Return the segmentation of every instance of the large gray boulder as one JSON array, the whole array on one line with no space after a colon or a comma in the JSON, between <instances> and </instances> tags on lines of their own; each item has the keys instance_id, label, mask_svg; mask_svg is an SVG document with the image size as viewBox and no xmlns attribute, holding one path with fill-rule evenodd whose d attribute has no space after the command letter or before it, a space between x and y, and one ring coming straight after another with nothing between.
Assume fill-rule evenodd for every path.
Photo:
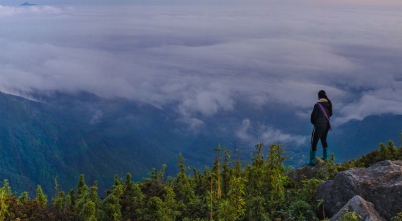
<instances>
[{"instance_id":1,"label":"large gray boulder","mask_svg":"<svg viewBox=\"0 0 402 221\"><path fill-rule=\"evenodd\" d=\"M288 173L288 177L296 181L297 182L301 181L303 179L309 179L317 177L319 171L323 173L324 173L326 169L326 165L324 161L325 160L320 159L322 158L316 157L315 160L316 163L315 166L311 166L306 164Z\"/></svg>"},{"instance_id":2,"label":"large gray boulder","mask_svg":"<svg viewBox=\"0 0 402 221\"><path fill-rule=\"evenodd\" d=\"M346 203L356 195L360 196L366 200L372 203L379 214L386 219L389 220L398 213L402 211L402 161L382 161L368 168L354 168L338 173L334 179L335 180L326 181L320 184L318 188L318 198L324 200L323 204L325 209L326 215L330 217L335 215Z\"/></svg>"},{"instance_id":3,"label":"large gray boulder","mask_svg":"<svg viewBox=\"0 0 402 221\"><path fill-rule=\"evenodd\" d=\"M348 212L355 212L357 216L358 215L360 216L359 221L386 221L385 219L381 217L375 209L373 204L364 200L363 198L357 195L356 195L344 206L329 220L332 221L340 220L342 216Z\"/></svg>"}]
</instances>

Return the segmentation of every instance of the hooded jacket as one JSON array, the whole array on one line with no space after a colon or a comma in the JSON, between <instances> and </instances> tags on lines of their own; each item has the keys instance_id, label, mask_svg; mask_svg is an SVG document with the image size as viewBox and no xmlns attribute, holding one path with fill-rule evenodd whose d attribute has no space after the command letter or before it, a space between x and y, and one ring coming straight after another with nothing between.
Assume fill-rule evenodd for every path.
<instances>
[{"instance_id":1,"label":"hooded jacket","mask_svg":"<svg viewBox=\"0 0 402 221\"><path fill-rule=\"evenodd\" d=\"M313 113L312 111L311 118L311 123L316 127L322 127L324 128L329 127L329 123L326 117L318 104L316 103L314 106ZM324 99L320 99L318 102L322 105L327 114L328 117L330 117L330 113L328 100Z\"/></svg>"}]
</instances>

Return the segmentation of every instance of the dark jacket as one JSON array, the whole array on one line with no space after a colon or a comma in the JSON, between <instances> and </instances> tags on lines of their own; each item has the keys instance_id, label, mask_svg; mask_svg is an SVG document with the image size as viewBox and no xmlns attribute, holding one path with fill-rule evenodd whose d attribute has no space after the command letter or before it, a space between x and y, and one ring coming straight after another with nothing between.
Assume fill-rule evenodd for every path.
<instances>
[{"instance_id":1,"label":"dark jacket","mask_svg":"<svg viewBox=\"0 0 402 221\"><path fill-rule=\"evenodd\" d=\"M311 115L311 123L316 127L322 127L324 128L329 127L329 123L326 117L318 104L315 104L314 107L313 111ZM320 102L326 112L328 117L330 117L329 104L328 102Z\"/></svg>"}]
</instances>

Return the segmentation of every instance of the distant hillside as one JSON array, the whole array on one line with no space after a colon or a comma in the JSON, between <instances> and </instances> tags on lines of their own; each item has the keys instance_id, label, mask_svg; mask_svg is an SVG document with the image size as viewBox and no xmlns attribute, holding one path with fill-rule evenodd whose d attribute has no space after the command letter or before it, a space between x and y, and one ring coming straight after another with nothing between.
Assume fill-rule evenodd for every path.
<instances>
[{"instance_id":1,"label":"distant hillside","mask_svg":"<svg viewBox=\"0 0 402 221\"><path fill-rule=\"evenodd\" d=\"M138 181L148 174L154 167L158 168L163 164L167 164L166 173L173 176L177 173L176 156L182 154L187 160L188 165L203 169L205 165L211 166L214 156L212 151L219 143L233 151L236 145L243 152L241 160L250 160L254 149L250 143L241 142L235 135L244 118L266 125L272 125L281 130L293 134L310 135L312 127L306 119L288 119L294 113L286 107L279 109L274 106L263 109L252 109L246 105L241 105L232 112L221 112L213 117L197 116L206 123L198 133L182 122L174 107L161 109L148 104L143 104L119 98L102 98L90 93L83 92L76 94L57 93L50 96L33 95L38 102L11 95L0 93L0 179L9 179L12 188L19 192L26 190L31 193L35 192L36 185L41 184L46 193L54 193L53 180L57 177L62 188L67 189L74 185L80 174L85 174L88 181L99 180L100 195L110 184L110 178L117 174L121 176L131 172L134 180ZM389 139L397 140L402 124L402 116L372 116L360 121L350 122L337 128L329 134L330 152L335 152L337 161L358 157L362 154L378 149L378 143L382 142L386 143ZM305 162L308 153L309 143L304 146L296 146L289 143L283 146L290 158L285 164L299 166ZM249 130L250 134L259 133L254 126Z\"/></svg>"},{"instance_id":2,"label":"distant hillside","mask_svg":"<svg viewBox=\"0 0 402 221\"><path fill-rule=\"evenodd\" d=\"M402 115L383 115L381 116L371 116L367 117L361 121L353 121L346 123L330 134L330 138L334 146L337 159L343 161L348 159L357 158L362 155L377 149L379 148L378 143L386 143L390 140L394 140L395 144L399 146L399 135L402 131Z\"/></svg>"},{"instance_id":3,"label":"distant hillside","mask_svg":"<svg viewBox=\"0 0 402 221\"><path fill-rule=\"evenodd\" d=\"M198 142L197 137L169 128L177 128L177 122L164 111L149 105L142 105L118 99L110 100L100 98L94 95L85 93L76 96L60 95L48 99L47 103L35 102L18 97L0 93L0 159L0 178L9 180L15 190L20 192L24 190L33 192L37 184L41 184L46 192L54 192L53 182L56 177L64 187L73 185L81 173L87 174L89 180L98 180L100 189L104 191L108 185L107 181L116 174L123 175L129 171L137 180L146 175L154 167L168 163L187 148ZM180 146L177 139L172 139L180 133Z\"/></svg>"}]
</instances>

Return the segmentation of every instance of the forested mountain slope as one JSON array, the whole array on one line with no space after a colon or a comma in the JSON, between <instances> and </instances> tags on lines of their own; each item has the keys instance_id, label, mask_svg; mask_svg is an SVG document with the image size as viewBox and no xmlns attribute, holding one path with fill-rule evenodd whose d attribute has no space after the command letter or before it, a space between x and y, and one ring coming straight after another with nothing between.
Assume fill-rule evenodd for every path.
<instances>
[{"instance_id":1,"label":"forested mountain slope","mask_svg":"<svg viewBox=\"0 0 402 221\"><path fill-rule=\"evenodd\" d=\"M264 109L253 109L244 105L238 105L235 111L219 113L212 117L198 116L205 124L196 132L184 123L175 109L167 107L161 108L120 98L103 98L86 92L76 94L54 93L48 96L31 94L35 101L11 95L0 93L0 179L8 179L14 190L21 192L26 190L31 193L35 192L36 187L39 183L47 193L54 193L54 178L58 178L61 188L67 189L74 185L80 174L85 174L88 182L99 181L100 196L110 185L110 178L117 174L122 177L129 172L137 182L147 175L152 168L167 164L166 173L173 176L177 173L176 156L182 154L187 160L187 164L202 169L206 165L211 166L214 158L213 150L220 143L232 151L236 148L242 151L241 158L244 162L251 159L254 148L251 142L245 142L235 136L245 118L263 125L273 125L280 130L292 134L310 135L312 127L307 119L291 118L293 111L285 107L279 109L275 106ZM402 125L402 116L371 116L361 121L353 121L336 128L329 136L330 152L335 152L338 162L357 157L364 153L378 149L378 143L397 139ZM287 142L283 147L290 158L285 164L298 166L305 162L310 143L299 146ZM258 127L251 125L248 133L258 138ZM277 142L275 139L263 142Z\"/></svg>"},{"instance_id":2,"label":"forested mountain slope","mask_svg":"<svg viewBox=\"0 0 402 221\"><path fill-rule=\"evenodd\" d=\"M0 178L9 179L15 190L21 191L26 190L31 192L35 190L37 184L41 184L46 192L53 191L53 182L49 182L57 177L62 186L71 186L81 173L86 173L89 180L98 180L101 189L105 189L107 181L116 174L124 174L129 171L139 179L144 176L156 165L161 165L174 159L183 149L183 145L178 145L175 140L167 139L176 135L174 130L169 130L177 122L169 121L166 112L150 105L139 105L135 103L105 100L90 94L79 95L73 98L61 95L48 103L32 101L10 95L0 94L0 158ZM182 134L182 143L192 144L185 141L186 136Z\"/></svg>"}]
</instances>

